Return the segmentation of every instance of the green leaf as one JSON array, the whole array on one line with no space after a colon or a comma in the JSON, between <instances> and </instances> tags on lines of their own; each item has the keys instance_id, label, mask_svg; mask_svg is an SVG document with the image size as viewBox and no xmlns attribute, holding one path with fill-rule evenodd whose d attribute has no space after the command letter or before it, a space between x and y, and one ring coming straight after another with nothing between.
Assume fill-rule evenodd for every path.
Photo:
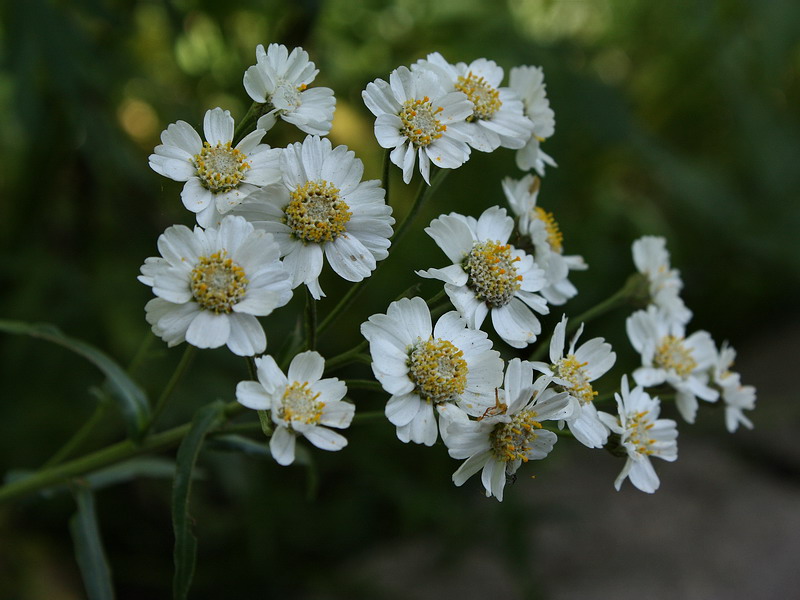
<instances>
[{"instance_id":1,"label":"green leaf","mask_svg":"<svg viewBox=\"0 0 800 600\"><path fill-rule=\"evenodd\" d=\"M267 443L258 441L236 434L228 434L224 435L216 435L212 438L208 440L206 445L209 449L222 451L237 452L257 458L271 459L272 457Z\"/></svg>"},{"instance_id":2,"label":"green leaf","mask_svg":"<svg viewBox=\"0 0 800 600\"><path fill-rule=\"evenodd\" d=\"M203 407L195 414L189 431L181 444L177 454L177 461L172 496L172 515L175 538L174 557L175 570L173 584L173 599L180 600L187 598L189 588L194 574L196 559L197 541L192 532L192 519L188 511L193 469L207 433L222 422L225 406L223 402L217 401Z\"/></svg>"},{"instance_id":3,"label":"green leaf","mask_svg":"<svg viewBox=\"0 0 800 600\"><path fill-rule=\"evenodd\" d=\"M0 320L0 331L13 334L26 335L58 344L84 357L100 369L107 378L105 386L118 403L127 425L129 437L138 439L149 420L149 407L146 395L143 391L116 362L95 347L83 341L68 337L55 326L48 324L32 324L16 321Z\"/></svg>"},{"instance_id":4,"label":"green leaf","mask_svg":"<svg viewBox=\"0 0 800 600\"><path fill-rule=\"evenodd\" d=\"M96 516L93 495L91 489L83 485L74 486L74 493L77 505L77 512L70 520L69 525L75 548L76 557L84 582L89 600L109 600L114 598L114 594L111 574L103 548Z\"/></svg>"}]
</instances>

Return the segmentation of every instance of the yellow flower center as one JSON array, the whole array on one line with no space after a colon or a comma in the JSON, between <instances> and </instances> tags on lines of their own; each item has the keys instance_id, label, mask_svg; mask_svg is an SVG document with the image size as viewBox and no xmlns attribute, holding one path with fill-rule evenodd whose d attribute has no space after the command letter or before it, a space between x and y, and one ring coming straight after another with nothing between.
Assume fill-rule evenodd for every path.
<instances>
[{"instance_id":1,"label":"yellow flower center","mask_svg":"<svg viewBox=\"0 0 800 600\"><path fill-rule=\"evenodd\" d=\"M588 377L584 368L588 363L580 363L574 355L570 354L556 362L552 367L556 376L568 382L569 386L565 388L568 393L580 401L581 404L587 404L591 403L598 392L593 390Z\"/></svg>"},{"instance_id":2,"label":"yellow flower center","mask_svg":"<svg viewBox=\"0 0 800 600\"><path fill-rule=\"evenodd\" d=\"M191 288L194 299L205 309L218 313L230 313L235 305L245 296L248 280L243 269L229 258L224 249L207 256L199 257L197 266L191 272Z\"/></svg>"},{"instance_id":3,"label":"yellow flower center","mask_svg":"<svg viewBox=\"0 0 800 600\"><path fill-rule=\"evenodd\" d=\"M514 264L521 258L512 256L510 245L492 241L476 242L462 264L468 276L467 284L475 293L478 299L485 302L491 307L498 307L506 305L520 288L522 276L518 275Z\"/></svg>"},{"instance_id":4,"label":"yellow flower center","mask_svg":"<svg viewBox=\"0 0 800 600\"><path fill-rule=\"evenodd\" d=\"M655 452L652 447L657 441L649 436L649 432L654 426L653 421L647 417L650 411L643 411L633 415L628 422L628 440L636 447L636 451L640 454L647 455L651 455Z\"/></svg>"},{"instance_id":5,"label":"yellow flower center","mask_svg":"<svg viewBox=\"0 0 800 600\"><path fill-rule=\"evenodd\" d=\"M542 428L541 424L535 420L537 412L528 410L519 413L513 416L510 422L496 425L490 434L491 449L495 457L504 462L510 462L518 460L528 463L528 455L531 449L531 444L538 436L538 430Z\"/></svg>"},{"instance_id":6,"label":"yellow flower center","mask_svg":"<svg viewBox=\"0 0 800 600\"><path fill-rule=\"evenodd\" d=\"M429 146L435 140L441 138L447 127L435 117L445 109L441 107L433 108L430 100L427 96L422 99L406 100L399 115L402 125L401 133L409 139L416 148Z\"/></svg>"},{"instance_id":7,"label":"yellow flower center","mask_svg":"<svg viewBox=\"0 0 800 600\"><path fill-rule=\"evenodd\" d=\"M202 185L213 193L225 192L238 187L240 183L251 166L246 160L247 156L239 150L231 147L231 142L221 143L212 146L205 141L202 151L193 157L194 163L197 168L197 174Z\"/></svg>"},{"instance_id":8,"label":"yellow flower center","mask_svg":"<svg viewBox=\"0 0 800 600\"><path fill-rule=\"evenodd\" d=\"M545 211L542 207L536 206L533 210L533 218L537 219L544 224L548 242L551 248L554 252L561 253L563 248L563 235L560 231L558 224L554 218L553 213Z\"/></svg>"},{"instance_id":9,"label":"yellow flower center","mask_svg":"<svg viewBox=\"0 0 800 600\"><path fill-rule=\"evenodd\" d=\"M432 337L426 341L418 341L411 350L408 358L409 377L416 386L415 391L424 400L438 404L454 401L463 393L466 388L468 369L467 363L463 357L463 352L447 340Z\"/></svg>"},{"instance_id":10,"label":"yellow flower center","mask_svg":"<svg viewBox=\"0 0 800 600\"><path fill-rule=\"evenodd\" d=\"M688 377L697 367L697 363L692 356L692 351L683 344L683 338L670 335L666 335L661 341L656 350L654 361L657 366L669 370L673 370L680 376L684 378Z\"/></svg>"},{"instance_id":11,"label":"yellow flower center","mask_svg":"<svg viewBox=\"0 0 800 600\"><path fill-rule=\"evenodd\" d=\"M334 240L346 231L346 225L352 216L348 206L340 196L340 190L330 183L324 180L310 181L295 189L290 195L291 201L284 210L286 216L285 221L292 231L293 236L306 242L330 242Z\"/></svg>"},{"instance_id":12,"label":"yellow flower center","mask_svg":"<svg viewBox=\"0 0 800 600\"><path fill-rule=\"evenodd\" d=\"M470 71L466 77L460 75L455 86L456 90L463 92L473 104L473 114L466 120L470 121L491 119L500 108L503 105L499 98L499 91L488 83L485 78L477 76Z\"/></svg>"},{"instance_id":13,"label":"yellow flower center","mask_svg":"<svg viewBox=\"0 0 800 600\"><path fill-rule=\"evenodd\" d=\"M299 422L307 424L316 424L320 421L325 403L319 400L320 393L314 393L310 388L308 382L292 382L286 389L282 398L278 414L280 418L290 422Z\"/></svg>"}]
</instances>

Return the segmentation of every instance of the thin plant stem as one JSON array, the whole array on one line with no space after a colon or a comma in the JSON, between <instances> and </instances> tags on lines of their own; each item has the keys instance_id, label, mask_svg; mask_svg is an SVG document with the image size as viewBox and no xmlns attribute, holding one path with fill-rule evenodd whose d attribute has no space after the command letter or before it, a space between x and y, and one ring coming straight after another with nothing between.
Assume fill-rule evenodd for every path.
<instances>
[{"instance_id":1,"label":"thin plant stem","mask_svg":"<svg viewBox=\"0 0 800 600\"><path fill-rule=\"evenodd\" d=\"M140 344L136 352L127 369L127 373L130 375L134 374L142 364L155 338L155 336L149 328L147 332Z\"/></svg>"},{"instance_id":2,"label":"thin plant stem","mask_svg":"<svg viewBox=\"0 0 800 600\"><path fill-rule=\"evenodd\" d=\"M376 391L383 391L383 388L379 382L372 380L365 380L347 379L349 380L344 380L348 390L353 389L358 389Z\"/></svg>"},{"instance_id":3,"label":"thin plant stem","mask_svg":"<svg viewBox=\"0 0 800 600\"><path fill-rule=\"evenodd\" d=\"M356 412L353 419L353 423L361 422L366 421L372 421L376 420L385 419L385 411L379 411Z\"/></svg>"},{"instance_id":4,"label":"thin plant stem","mask_svg":"<svg viewBox=\"0 0 800 600\"><path fill-rule=\"evenodd\" d=\"M234 142L238 143L243 136L243 132L249 127L256 123L259 116L258 114L261 110L262 104L257 102L253 102L244 116L239 122L235 129L233 139Z\"/></svg>"},{"instance_id":5,"label":"thin plant stem","mask_svg":"<svg viewBox=\"0 0 800 600\"><path fill-rule=\"evenodd\" d=\"M391 165L390 154L391 150L387 149L384 152L382 171L381 185L385 191L385 201L388 206L390 203L390 171Z\"/></svg>"},{"instance_id":6,"label":"thin plant stem","mask_svg":"<svg viewBox=\"0 0 800 600\"><path fill-rule=\"evenodd\" d=\"M257 380L257 367L253 356L246 356L246 361L248 373L250 380Z\"/></svg>"},{"instance_id":7,"label":"thin plant stem","mask_svg":"<svg viewBox=\"0 0 800 600\"><path fill-rule=\"evenodd\" d=\"M362 354L367 347L369 341L365 340L353 348L341 354L334 356L326 361L325 370L326 372L335 370L350 363L361 361L365 355Z\"/></svg>"},{"instance_id":8,"label":"thin plant stem","mask_svg":"<svg viewBox=\"0 0 800 600\"><path fill-rule=\"evenodd\" d=\"M186 372L193 359L197 349L192 344L188 344L180 361L167 384L164 388L156 403L149 421L145 429L145 434L150 431L165 408L172 393L179 382Z\"/></svg>"},{"instance_id":9,"label":"thin plant stem","mask_svg":"<svg viewBox=\"0 0 800 600\"><path fill-rule=\"evenodd\" d=\"M41 468L50 468L62 462L77 450L86 440L90 435L96 425L102 420L111 404L105 397L99 395L99 400L92 415L76 433L54 454L43 464Z\"/></svg>"},{"instance_id":10,"label":"thin plant stem","mask_svg":"<svg viewBox=\"0 0 800 600\"><path fill-rule=\"evenodd\" d=\"M309 350L316 350L317 340L317 311L316 302L308 288L306 286L306 348Z\"/></svg>"}]
</instances>

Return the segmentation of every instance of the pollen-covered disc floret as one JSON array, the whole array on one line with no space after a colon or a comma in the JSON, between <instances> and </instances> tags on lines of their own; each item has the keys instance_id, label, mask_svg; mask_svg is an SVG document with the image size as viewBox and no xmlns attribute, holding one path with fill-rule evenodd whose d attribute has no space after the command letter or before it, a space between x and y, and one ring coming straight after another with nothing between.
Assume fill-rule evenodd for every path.
<instances>
[{"instance_id":1,"label":"pollen-covered disc floret","mask_svg":"<svg viewBox=\"0 0 800 600\"><path fill-rule=\"evenodd\" d=\"M550 304L561 305L577 294L577 289L569 280L569 272L573 270L584 270L588 267L580 255L564 255L564 236L554 215L537 204L542 181L534 175L528 175L518 180L505 178L502 183L502 188L513 213L518 217L518 230L522 236L529 238L533 248L533 254L536 261L545 271L548 283L540 292Z\"/></svg>"},{"instance_id":2,"label":"pollen-covered disc floret","mask_svg":"<svg viewBox=\"0 0 800 600\"><path fill-rule=\"evenodd\" d=\"M229 112L220 108L215 108L206 112L203 127L206 141L202 140L196 131L188 123L181 121L169 125L161 135L161 143L149 157L150 167L163 176L185 183L181 195L182 202L187 209L196 214L197 223L206 228L219 226L222 216L238 205L247 195L261 187L277 182L280 178L280 149L271 149L268 145L259 143L265 133L265 129L257 129L246 136L233 147L234 121Z\"/></svg>"},{"instance_id":3,"label":"pollen-covered disc floret","mask_svg":"<svg viewBox=\"0 0 800 600\"><path fill-rule=\"evenodd\" d=\"M409 377L415 384L415 392L424 400L438 404L454 401L460 397L466 389L468 370L467 364L463 357L465 353L447 340L431 338L425 341L419 340L412 348L408 358Z\"/></svg>"},{"instance_id":4,"label":"pollen-covered disc floret","mask_svg":"<svg viewBox=\"0 0 800 600\"><path fill-rule=\"evenodd\" d=\"M295 189L290 194L291 201L284 210L286 217L286 223L297 238L309 242L332 242L346 231L346 226L352 216L348 206L340 196L340 190L329 182L324 181L309 181Z\"/></svg>"},{"instance_id":5,"label":"pollen-covered disc floret","mask_svg":"<svg viewBox=\"0 0 800 600\"><path fill-rule=\"evenodd\" d=\"M411 99L403 102L400 117L403 126L400 132L417 148L425 148L438 139L445 133L448 127L436 117L445 110L441 105L434 108L429 98L426 96L421 99Z\"/></svg>"},{"instance_id":6,"label":"pollen-covered disc floret","mask_svg":"<svg viewBox=\"0 0 800 600\"><path fill-rule=\"evenodd\" d=\"M697 331L686 338L683 324L671 317L669 313L652 304L645 310L637 311L626 320L626 330L632 345L641 356L642 366L634 371L633 376L638 385L650 387L666 383L676 390L676 405L682 417L693 424L698 406L698 398L712 402L718 399L719 393L708 385L710 372L716 360L716 348L709 334L704 331Z\"/></svg>"},{"instance_id":7,"label":"pollen-covered disc floret","mask_svg":"<svg viewBox=\"0 0 800 600\"><path fill-rule=\"evenodd\" d=\"M225 345L235 354L247 356L263 352L266 348L266 335L256 316L265 316L288 302L292 295L289 275L279 259L279 248L272 235L256 230L241 217L229 215L223 218L219 229L196 227L193 231L182 225L171 226L159 237L158 246L162 256L148 258L141 268L140 281L151 287L157 297L149 301L145 307L147 320L152 326L153 331L171 346L185 341L199 348L214 348Z\"/></svg>"},{"instance_id":8,"label":"pollen-covered disc floret","mask_svg":"<svg viewBox=\"0 0 800 600\"><path fill-rule=\"evenodd\" d=\"M227 250L221 250L208 256L198 256L198 263L191 272L191 288L194 299L205 309L218 313L231 313L234 305L244 298L249 283L243 268L234 262L227 254Z\"/></svg>"},{"instance_id":9,"label":"pollen-covered disc floret","mask_svg":"<svg viewBox=\"0 0 800 600\"><path fill-rule=\"evenodd\" d=\"M466 94L469 99L473 104L473 114L466 120L471 121L485 119L491 119L502 106L499 91L487 81L484 77L470 71L465 75L458 76L454 88Z\"/></svg>"},{"instance_id":10,"label":"pollen-covered disc floret","mask_svg":"<svg viewBox=\"0 0 800 600\"><path fill-rule=\"evenodd\" d=\"M480 328L487 316L491 315L492 325L504 341L514 347L521 348L534 341L541 331L541 325L533 310L543 315L549 312L545 299L536 293L545 285L545 274L530 255L507 244L513 228L513 219L507 215L505 210L495 206L485 210L478 220L455 213L435 218L426 230L453 264L441 269L434 268L416 272L421 276L443 281L445 290L456 308L472 328Z\"/></svg>"},{"instance_id":11,"label":"pollen-covered disc floret","mask_svg":"<svg viewBox=\"0 0 800 600\"><path fill-rule=\"evenodd\" d=\"M269 443L270 451L274 459L281 465L289 465L295 460L296 436L302 436L319 449L332 451L339 450L347 445L347 438L328 428L344 429L350 425L355 411L353 404L343 400L347 392L346 384L336 378L321 379L324 369L324 359L315 351L307 351L294 356L285 375L270 355L255 359L257 381L241 381L236 388L237 401L248 408L260 411L268 411L275 428Z\"/></svg>"},{"instance_id":12,"label":"pollen-covered disc floret","mask_svg":"<svg viewBox=\"0 0 800 600\"><path fill-rule=\"evenodd\" d=\"M443 433L443 439L451 457L466 460L453 475L455 485L461 486L475 473L482 471L481 480L487 496L494 495L498 500L502 500L507 477L513 477L522 464L545 458L556 442L556 434L542 427L544 421L571 418L578 408L577 401L565 392L550 388L551 378L544 375L533 382L533 367L530 362L512 359L507 366L503 388L495 391L495 403L475 420L453 420Z\"/></svg>"},{"instance_id":13,"label":"pollen-covered disc floret","mask_svg":"<svg viewBox=\"0 0 800 600\"><path fill-rule=\"evenodd\" d=\"M592 403L595 397L598 393L591 385L589 377L585 369L588 367L588 362L580 362L574 354L568 354L567 356L555 362L553 368L555 376L567 382L566 389L583 405Z\"/></svg>"},{"instance_id":14,"label":"pollen-covered disc floret","mask_svg":"<svg viewBox=\"0 0 800 600\"><path fill-rule=\"evenodd\" d=\"M292 276L292 288L305 284L314 298L318 299L324 296L319 280L325 258L337 274L348 281L357 282L371 275L378 261L387 257L394 221L391 208L384 201L385 191L377 180L362 181L363 164L345 145L333 148L329 139L310 135L301 143L290 144L281 154L282 181L250 195L236 211L258 228L272 233L279 243L284 262Z\"/></svg>"},{"instance_id":15,"label":"pollen-covered disc floret","mask_svg":"<svg viewBox=\"0 0 800 600\"><path fill-rule=\"evenodd\" d=\"M502 360L485 333L468 328L466 322L454 311L444 314L433 327L429 309L422 298L405 298L390 304L386 314L372 315L361 327L362 334L369 341L373 372L382 386L391 396L385 408L386 417L397 427L397 436L402 441L433 445L449 421L480 416L494 404L494 390L502 383Z\"/></svg>"},{"instance_id":16,"label":"pollen-covered disc floret","mask_svg":"<svg viewBox=\"0 0 800 600\"><path fill-rule=\"evenodd\" d=\"M502 244L496 241L488 240L481 242L476 242L464 261L463 267L468 276L467 286L472 288L477 298L492 308L506 306L520 289L522 276L518 275L514 264L520 262L520 257L511 254L512 247L508 244Z\"/></svg>"}]
</instances>

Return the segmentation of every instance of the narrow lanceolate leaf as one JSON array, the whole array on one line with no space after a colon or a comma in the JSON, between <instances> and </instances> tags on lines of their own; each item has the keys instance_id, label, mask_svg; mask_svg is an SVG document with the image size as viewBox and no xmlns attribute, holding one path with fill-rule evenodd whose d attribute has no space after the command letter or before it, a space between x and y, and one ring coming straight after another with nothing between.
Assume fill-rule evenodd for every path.
<instances>
[{"instance_id":1,"label":"narrow lanceolate leaf","mask_svg":"<svg viewBox=\"0 0 800 600\"><path fill-rule=\"evenodd\" d=\"M106 386L111 395L118 403L125 419L130 437L138 437L149 420L149 407L145 393L116 362L95 347L83 341L66 336L55 326L48 324L32 324L16 321L0 320L0 331L13 334L26 335L56 343L82 356L99 368L107 378Z\"/></svg>"},{"instance_id":2,"label":"narrow lanceolate leaf","mask_svg":"<svg viewBox=\"0 0 800 600\"><path fill-rule=\"evenodd\" d=\"M90 488L83 485L75 486L74 492L77 504L77 511L70 521L69 525L75 548L76 557L83 579L89 600L112 600L114 596L111 574L102 545L95 509L93 494Z\"/></svg>"},{"instance_id":3,"label":"narrow lanceolate leaf","mask_svg":"<svg viewBox=\"0 0 800 600\"><path fill-rule=\"evenodd\" d=\"M180 600L187 598L189 588L194 574L196 559L197 541L192 531L192 519L188 512L193 470L200 450L207 433L221 423L224 410L224 403L217 401L202 408L195 414L189 431L181 444L177 454L176 467L172 496L172 514L175 539L174 556L175 570L173 584L173 599Z\"/></svg>"}]
</instances>

